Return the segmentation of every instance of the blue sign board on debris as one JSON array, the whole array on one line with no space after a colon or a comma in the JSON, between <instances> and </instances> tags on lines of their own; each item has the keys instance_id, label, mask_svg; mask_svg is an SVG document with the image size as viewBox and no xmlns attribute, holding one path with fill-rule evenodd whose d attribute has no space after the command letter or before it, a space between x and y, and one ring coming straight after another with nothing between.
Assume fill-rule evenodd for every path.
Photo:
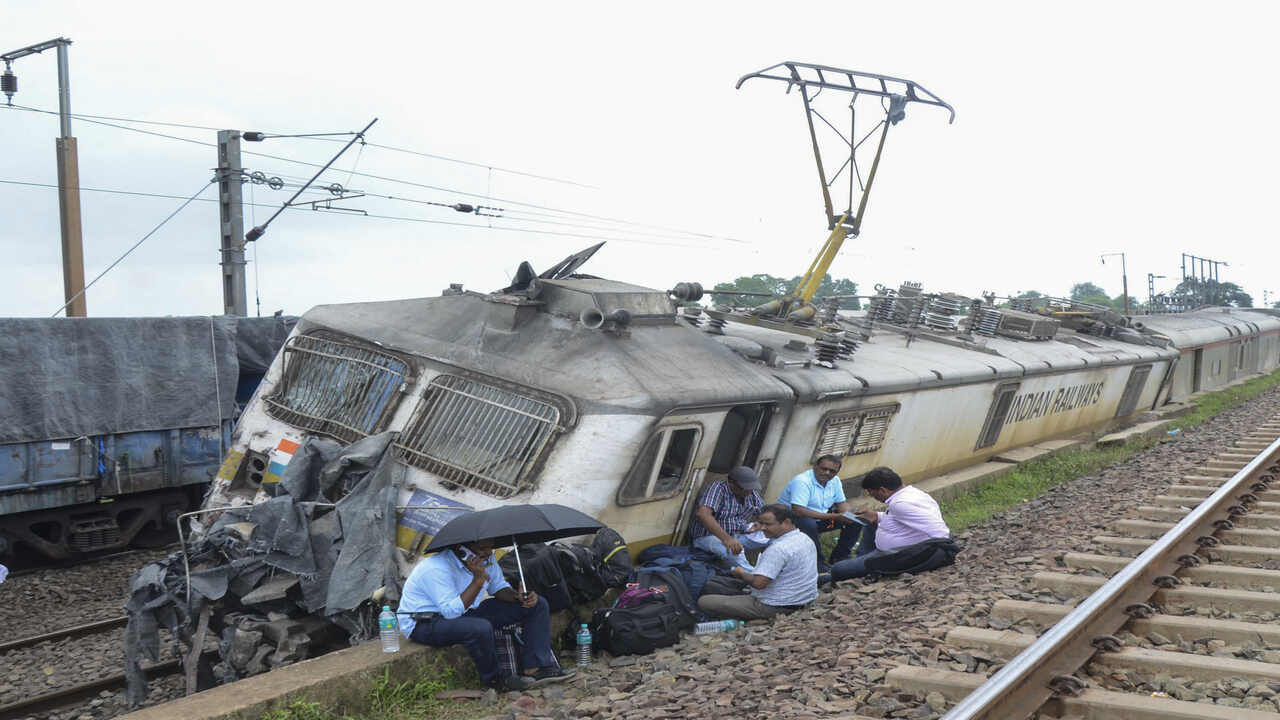
<instances>
[{"instance_id":1,"label":"blue sign board on debris","mask_svg":"<svg viewBox=\"0 0 1280 720\"><path fill-rule=\"evenodd\" d=\"M430 535L434 535L454 517L475 510L470 506L420 489L414 491L408 504L412 506L430 506L454 508L457 509L406 509L401 515L399 524L404 527Z\"/></svg>"}]
</instances>

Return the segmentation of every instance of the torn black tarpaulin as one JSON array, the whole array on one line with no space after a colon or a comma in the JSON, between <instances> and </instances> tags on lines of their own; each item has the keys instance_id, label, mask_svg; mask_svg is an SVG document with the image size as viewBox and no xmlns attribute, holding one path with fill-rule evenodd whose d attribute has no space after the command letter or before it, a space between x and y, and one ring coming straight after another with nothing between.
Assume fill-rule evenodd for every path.
<instances>
[{"instance_id":1,"label":"torn black tarpaulin","mask_svg":"<svg viewBox=\"0 0 1280 720\"><path fill-rule=\"evenodd\" d=\"M345 630L351 643L360 642L376 633L368 607L372 593L385 584L391 597L398 597L400 581L395 555L397 484L389 449L393 433L387 432L343 447L330 440L308 439L295 455L304 462L291 462L281 482L282 494L255 505L225 509L204 532L196 533L187 543L187 559L191 566L189 599L181 552L143 567L134 575L126 608L129 618L125 648L125 666L129 684L127 697L132 707L146 698L146 682L140 666L141 659L160 660L159 627L166 627L187 644L203 603L215 602L212 629L224 638L239 637L236 658L224 656L215 675L223 682L294 661L314 648L295 636L257 635L248 630L238 633L223 617L228 609L243 619L240 608L253 601L255 611L289 619L314 614ZM274 593L262 590L296 575L297 586ZM352 489L333 506L330 496L347 487ZM245 661L245 643L256 644ZM183 656L175 640L174 655Z\"/></svg>"}]
</instances>

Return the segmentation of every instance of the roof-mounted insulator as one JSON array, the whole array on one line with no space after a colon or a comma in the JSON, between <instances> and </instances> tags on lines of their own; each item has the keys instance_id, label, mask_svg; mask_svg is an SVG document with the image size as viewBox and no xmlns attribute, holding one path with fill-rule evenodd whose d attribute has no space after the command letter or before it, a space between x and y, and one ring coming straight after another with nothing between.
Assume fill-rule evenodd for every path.
<instances>
[{"instance_id":1,"label":"roof-mounted insulator","mask_svg":"<svg viewBox=\"0 0 1280 720\"><path fill-rule=\"evenodd\" d=\"M7 97L9 106L12 106L12 98L18 89L17 77L12 73L10 64L6 61L6 67L4 73L0 75L0 89Z\"/></svg>"}]
</instances>

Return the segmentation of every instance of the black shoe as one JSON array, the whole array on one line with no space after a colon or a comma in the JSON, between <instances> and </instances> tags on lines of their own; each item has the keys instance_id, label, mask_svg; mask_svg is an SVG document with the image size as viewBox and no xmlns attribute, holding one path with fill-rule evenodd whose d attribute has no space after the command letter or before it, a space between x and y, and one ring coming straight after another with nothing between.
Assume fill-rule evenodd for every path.
<instances>
[{"instance_id":1,"label":"black shoe","mask_svg":"<svg viewBox=\"0 0 1280 720\"><path fill-rule=\"evenodd\" d=\"M570 679L576 674L576 670L557 667L543 667L531 676L523 676L532 679L531 687L539 687L545 685L564 681Z\"/></svg>"},{"instance_id":2,"label":"black shoe","mask_svg":"<svg viewBox=\"0 0 1280 720\"><path fill-rule=\"evenodd\" d=\"M832 576L830 572L819 573L817 580L817 585L820 587L830 584L833 582Z\"/></svg>"},{"instance_id":3,"label":"black shoe","mask_svg":"<svg viewBox=\"0 0 1280 720\"><path fill-rule=\"evenodd\" d=\"M528 676L518 675L511 676L501 676L489 683L490 687L500 691L522 691L530 689L534 686L534 680Z\"/></svg>"}]
</instances>

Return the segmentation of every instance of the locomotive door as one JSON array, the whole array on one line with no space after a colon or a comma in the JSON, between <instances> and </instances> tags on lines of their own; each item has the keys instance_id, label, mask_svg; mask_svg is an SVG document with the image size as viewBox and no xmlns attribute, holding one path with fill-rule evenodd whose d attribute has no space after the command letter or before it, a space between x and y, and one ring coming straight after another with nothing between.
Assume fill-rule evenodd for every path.
<instances>
[{"instance_id":1,"label":"locomotive door","mask_svg":"<svg viewBox=\"0 0 1280 720\"><path fill-rule=\"evenodd\" d=\"M773 403L755 403L734 406L720 411L719 431L714 439L705 439L692 480L686 488L682 504L673 529L673 542L684 543L698 497L709 483L726 478L732 468L743 464L757 471L763 484L767 482L780 436L780 423L771 422L778 407Z\"/></svg>"}]
</instances>

